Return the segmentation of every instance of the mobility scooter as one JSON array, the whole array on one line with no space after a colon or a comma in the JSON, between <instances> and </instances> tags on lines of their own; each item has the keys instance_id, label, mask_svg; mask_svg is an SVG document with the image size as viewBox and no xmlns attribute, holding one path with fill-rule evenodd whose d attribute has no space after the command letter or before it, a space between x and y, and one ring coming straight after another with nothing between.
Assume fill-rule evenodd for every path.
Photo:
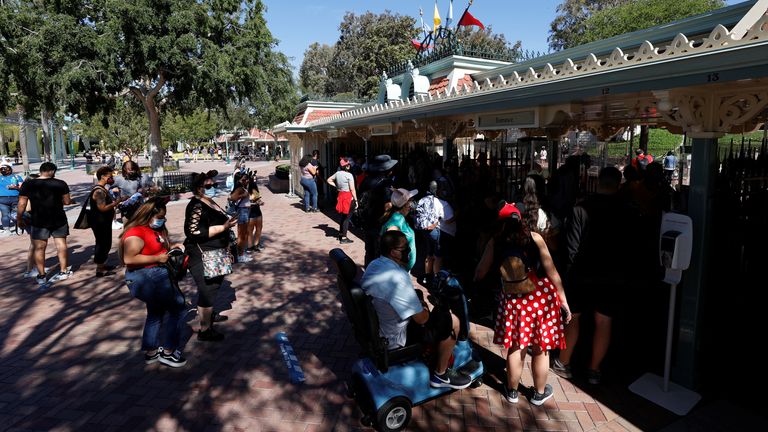
<instances>
[{"instance_id":1,"label":"mobility scooter","mask_svg":"<svg viewBox=\"0 0 768 432\"><path fill-rule=\"evenodd\" d=\"M423 359L424 345L416 344L390 350L386 339L380 336L378 318L370 298L362 289L356 279L357 266L341 249L335 248L329 254L337 270L337 282L345 312L352 325L355 337L361 347L361 356L353 365L348 385L349 395L355 399L363 412L363 424L376 427L380 431L399 431L407 427L411 417L411 408L452 392L450 388L430 388L430 368ZM447 272L441 272L431 290L429 300L436 307L449 307L459 319L461 326L454 352L452 368L470 376L473 388L481 385L484 368L479 356L473 349L468 339L469 325L465 296L459 282Z\"/></svg>"}]
</instances>

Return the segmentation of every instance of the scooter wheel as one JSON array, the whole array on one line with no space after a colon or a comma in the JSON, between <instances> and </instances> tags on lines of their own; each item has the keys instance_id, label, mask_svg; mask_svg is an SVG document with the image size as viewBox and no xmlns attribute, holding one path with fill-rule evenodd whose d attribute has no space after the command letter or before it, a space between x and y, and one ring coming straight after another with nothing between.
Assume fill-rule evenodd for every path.
<instances>
[{"instance_id":1,"label":"scooter wheel","mask_svg":"<svg viewBox=\"0 0 768 432\"><path fill-rule=\"evenodd\" d=\"M412 414L410 401L406 397L399 396L391 399L380 408L377 412L377 422L378 430L384 432L393 432L400 431L406 428L410 420Z\"/></svg>"},{"instance_id":2,"label":"scooter wheel","mask_svg":"<svg viewBox=\"0 0 768 432\"><path fill-rule=\"evenodd\" d=\"M474 388L473 389L481 387L483 385L483 381L482 378L478 378L470 384L470 388Z\"/></svg>"}]
</instances>

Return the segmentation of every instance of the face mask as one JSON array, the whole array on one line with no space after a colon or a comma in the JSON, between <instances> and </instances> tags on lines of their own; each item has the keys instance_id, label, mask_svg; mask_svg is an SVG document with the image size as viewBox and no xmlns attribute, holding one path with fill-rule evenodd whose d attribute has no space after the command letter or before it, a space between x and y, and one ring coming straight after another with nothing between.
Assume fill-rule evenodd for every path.
<instances>
[{"instance_id":1,"label":"face mask","mask_svg":"<svg viewBox=\"0 0 768 432\"><path fill-rule=\"evenodd\" d=\"M212 186L211 188L206 188L204 193L205 195L206 196L212 198L216 196L216 188L215 190Z\"/></svg>"},{"instance_id":2,"label":"face mask","mask_svg":"<svg viewBox=\"0 0 768 432\"><path fill-rule=\"evenodd\" d=\"M166 220L164 219L154 219L150 222L149 227L155 230L157 230L161 229L164 225Z\"/></svg>"},{"instance_id":3,"label":"face mask","mask_svg":"<svg viewBox=\"0 0 768 432\"><path fill-rule=\"evenodd\" d=\"M140 174L138 173L129 173L128 178L131 180L136 180L140 178Z\"/></svg>"},{"instance_id":4,"label":"face mask","mask_svg":"<svg viewBox=\"0 0 768 432\"><path fill-rule=\"evenodd\" d=\"M114 178L109 178L106 183L110 185L114 184L115 182Z\"/></svg>"}]
</instances>

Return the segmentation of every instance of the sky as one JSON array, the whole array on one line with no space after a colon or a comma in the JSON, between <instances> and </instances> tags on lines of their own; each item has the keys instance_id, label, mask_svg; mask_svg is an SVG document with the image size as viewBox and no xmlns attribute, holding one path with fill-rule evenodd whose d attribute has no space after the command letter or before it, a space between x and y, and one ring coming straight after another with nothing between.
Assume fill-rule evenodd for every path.
<instances>
[{"instance_id":1,"label":"sky","mask_svg":"<svg viewBox=\"0 0 768 432\"><path fill-rule=\"evenodd\" d=\"M265 15L268 26L274 37L280 41L278 49L289 57L296 76L302 62L305 50L314 42L331 45L337 41L339 35L338 26L347 10L361 15L367 11L381 13L387 10L404 15L410 15L418 20L420 5L424 11L424 22L431 27L435 0L264 0L267 10ZM503 33L509 42L521 41L523 50L548 52L547 38L550 24L556 13L556 8L563 0L475 0L470 9L473 16L492 28L495 33ZM469 2L466 0L454 0L453 10L455 23L458 20ZM440 15L444 23L448 8L449 0L438 0ZM726 0L727 5L739 3L743 0Z\"/></svg>"}]
</instances>

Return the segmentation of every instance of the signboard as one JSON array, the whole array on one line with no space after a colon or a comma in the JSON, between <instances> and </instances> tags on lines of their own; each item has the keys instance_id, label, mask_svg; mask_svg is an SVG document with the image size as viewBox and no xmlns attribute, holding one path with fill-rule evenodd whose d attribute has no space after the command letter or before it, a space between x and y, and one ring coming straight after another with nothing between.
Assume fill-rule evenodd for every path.
<instances>
[{"instance_id":1,"label":"signboard","mask_svg":"<svg viewBox=\"0 0 768 432\"><path fill-rule=\"evenodd\" d=\"M486 129L500 129L515 128L538 127L538 118L536 110L526 110L520 111L502 113L490 114L478 116L477 129L481 130Z\"/></svg>"},{"instance_id":2,"label":"signboard","mask_svg":"<svg viewBox=\"0 0 768 432\"><path fill-rule=\"evenodd\" d=\"M378 136L393 135L393 127L391 123L390 124L378 125L372 125L370 128L371 136Z\"/></svg>"},{"instance_id":3,"label":"signboard","mask_svg":"<svg viewBox=\"0 0 768 432\"><path fill-rule=\"evenodd\" d=\"M339 134L339 133L338 129L332 129L327 131L327 136L332 139L334 138L338 138Z\"/></svg>"}]
</instances>

